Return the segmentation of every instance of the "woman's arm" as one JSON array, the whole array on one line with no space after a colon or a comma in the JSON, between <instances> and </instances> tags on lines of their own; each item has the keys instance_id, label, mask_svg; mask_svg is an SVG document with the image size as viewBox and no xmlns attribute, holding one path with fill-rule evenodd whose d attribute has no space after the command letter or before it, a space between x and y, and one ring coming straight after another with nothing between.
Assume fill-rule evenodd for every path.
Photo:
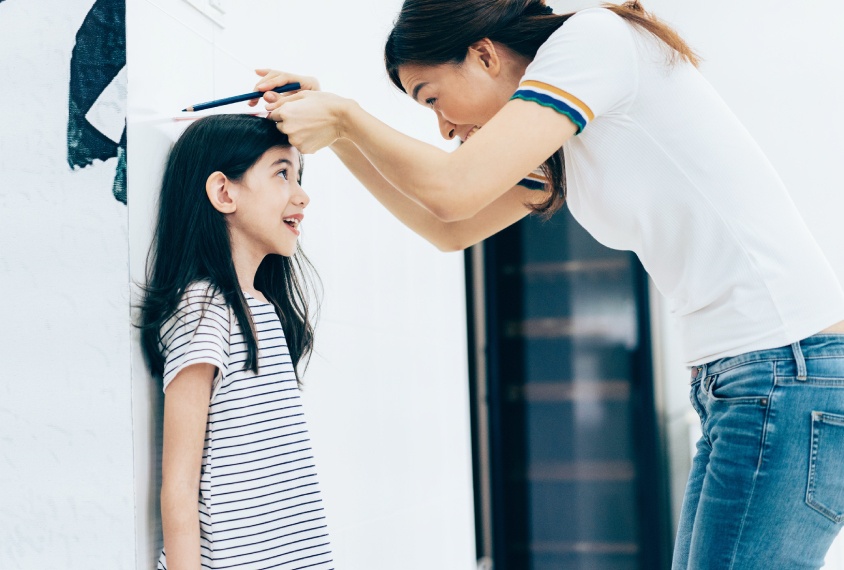
<instances>
[{"instance_id":1,"label":"woman's arm","mask_svg":"<svg viewBox=\"0 0 844 570\"><path fill-rule=\"evenodd\" d=\"M314 152L340 138L349 138L381 175L403 194L444 221L452 222L471 218L515 186L526 174L542 163L576 133L577 127L569 118L552 109L527 101L511 100L487 124L456 150L450 153L396 131L364 111L353 101L325 92L302 91L279 99L269 117L280 122L279 128L288 135L292 144L304 152Z\"/></svg>"},{"instance_id":2,"label":"woman's arm","mask_svg":"<svg viewBox=\"0 0 844 570\"><path fill-rule=\"evenodd\" d=\"M442 251L459 251L477 243L518 221L531 211L524 204L531 202L539 203L546 197L543 193L517 185L469 219L455 222L445 222L400 192L381 175L355 145L349 139L337 139L330 147L350 171L370 192L377 200L405 225Z\"/></svg>"},{"instance_id":3,"label":"woman's arm","mask_svg":"<svg viewBox=\"0 0 844 570\"><path fill-rule=\"evenodd\" d=\"M168 570L201 570L199 517L198 513L199 487L206 426L213 378L217 368L211 364L201 363L185 367L167 386L165 393L162 468L161 511L165 552Z\"/></svg>"}]
</instances>

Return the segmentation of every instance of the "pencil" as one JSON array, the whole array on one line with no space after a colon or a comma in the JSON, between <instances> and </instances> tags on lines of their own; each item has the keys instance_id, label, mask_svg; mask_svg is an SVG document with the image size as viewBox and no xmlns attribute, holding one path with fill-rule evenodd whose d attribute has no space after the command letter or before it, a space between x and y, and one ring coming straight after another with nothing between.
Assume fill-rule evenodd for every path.
<instances>
[{"instance_id":1,"label":"pencil","mask_svg":"<svg viewBox=\"0 0 844 570\"><path fill-rule=\"evenodd\" d=\"M211 101L190 106L183 110L183 112L193 112L216 107L229 104L261 98L264 92L259 91ZM292 83L272 89L275 93L282 93L301 89L300 83Z\"/></svg>"}]
</instances>

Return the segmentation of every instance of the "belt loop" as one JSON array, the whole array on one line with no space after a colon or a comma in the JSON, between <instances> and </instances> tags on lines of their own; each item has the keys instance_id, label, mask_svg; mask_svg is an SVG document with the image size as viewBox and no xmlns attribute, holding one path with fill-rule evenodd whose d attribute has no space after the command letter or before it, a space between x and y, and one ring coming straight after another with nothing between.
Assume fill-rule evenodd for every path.
<instances>
[{"instance_id":1,"label":"belt loop","mask_svg":"<svg viewBox=\"0 0 844 570\"><path fill-rule=\"evenodd\" d=\"M807 378L807 370L805 361L804 356L801 349L799 341L791 345L797 366L797 379L804 382Z\"/></svg>"}]
</instances>

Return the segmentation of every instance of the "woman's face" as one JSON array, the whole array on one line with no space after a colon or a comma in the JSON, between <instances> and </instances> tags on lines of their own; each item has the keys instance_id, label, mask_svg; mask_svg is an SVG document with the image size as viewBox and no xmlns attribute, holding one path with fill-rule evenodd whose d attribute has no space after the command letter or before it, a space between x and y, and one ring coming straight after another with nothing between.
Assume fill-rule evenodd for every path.
<instances>
[{"instance_id":1,"label":"woman's face","mask_svg":"<svg viewBox=\"0 0 844 570\"><path fill-rule=\"evenodd\" d=\"M309 203L309 198L299 184L300 176L299 151L292 147L272 147L244 174L242 179L236 183L236 211L228 215L228 220L232 227L233 239L241 238L246 241L245 245L257 255L276 254L290 256L295 253L304 209Z\"/></svg>"},{"instance_id":2,"label":"woman's face","mask_svg":"<svg viewBox=\"0 0 844 570\"><path fill-rule=\"evenodd\" d=\"M471 51L463 63L428 66L408 64L399 67L399 75L403 88L416 102L435 110L442 136L449 140L458 137L464 142L479 128L489 120L507 103L518 85L518 77L513 84L512 73L501 73L501 68L491 67L490 63Z\"/></svg>"}]
</instances>

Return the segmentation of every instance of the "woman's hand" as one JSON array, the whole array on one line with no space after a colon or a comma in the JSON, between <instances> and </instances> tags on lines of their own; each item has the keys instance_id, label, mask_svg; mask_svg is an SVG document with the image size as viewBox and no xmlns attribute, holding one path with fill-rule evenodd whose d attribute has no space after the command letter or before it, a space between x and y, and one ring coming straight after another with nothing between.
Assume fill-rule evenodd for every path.
<instances>
[{"instance_id":1,"label":"woman's hand","mask_svg":"<svg viewBox=\"0 0 844 570\"><path fill-rule=\"evenodd\" d=\"M297 75L269 69L255 69L256 74L262 77L255 86L254 90L265 92L278 87L286 85L290 83L300 83L302 90L320 91L319 81L313 77ZM269 103L275 103L278 99L278 95L274 92L269 92L264 94L264 99ZM260 99L251 99L248 104L253 107L257 105Z\"/></svg>"},{"instance_id":2,"label":"woman's hand","mask_svg":"<svg viewBox=\"0 0 844 570\"><path fill-rule=\"evenodd\" d=\"M267 109L272 111L268 117L277 122L278 129L288 135L289 142L302 153L311 154L343 137L343 121L347 110L355 102L330 93L303 90L291 95L278 96L276 102L267 104Z\"/></svg>"}]
</instances>

